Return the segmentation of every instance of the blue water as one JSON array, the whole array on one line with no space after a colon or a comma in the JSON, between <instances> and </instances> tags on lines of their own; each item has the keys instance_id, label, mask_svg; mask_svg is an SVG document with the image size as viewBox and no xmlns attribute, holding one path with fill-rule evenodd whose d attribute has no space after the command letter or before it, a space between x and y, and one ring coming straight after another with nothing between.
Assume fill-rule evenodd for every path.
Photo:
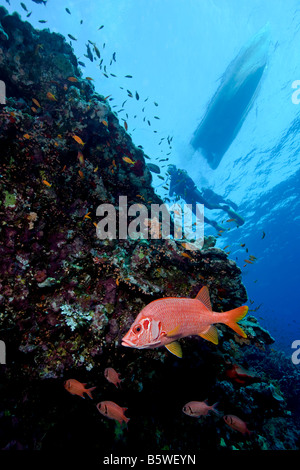
<instances>
[{"instance_id":1,"label":"blue water","mask_svg":"<svg viewBox=\"0 0 300 470\"><path fill-rule=\"evenodd\" d=\"M291 354L291 343L300 337L300 326L298 302L300 217L299 204L300 170L299 148L300 106L292 103L292 82L300 78L299 44L300 40L300 9L298 0L158 0L144 1L140 0L70 1L49 0L47 6L36 4L29 0L24 2L31 13L29 20L38 30L47 27L66 36L70 33L78 39L72 42L77 57L86 64L82 75L92 77L97 91L106 96L111 95L110 104L116 112L121 110L123 101L127 100L118 116L126 121L135 145L141 145L154 163L171 151L169 162L187 170L199 187L208 186L218 193L229 198L239 206L239 212L245 220L244 226L224 232L217 242L219 248L229 245L229 257L236 261L242 272L242 278L248 292L250 309L260 308L254 313L275 339L275 347ZM189 144L193 133L204 115L206 107L219 85L223 73L245 43L264 26L268 21L270 25L271 39L268 62L257 97L238 134L216 170L212 170L200 152L195 152ZM97 44L110 78L105 77L99 67L99 60L92 63L84 56L88 39ZM18 2L11 0L10 5L4 3L10 12L17 10L25 20L27 14ZM166 196L161 180L155 174L152 183L162 197ZM217 211L207 211L207 215L221 222L225 215ZM250 254L257 257L257 262L244 268L245 260ZM205 225L205 234L217 235L212 227ZM172 149L168 145L166 136L173 136ZM127 97L127 88L133 93L133 98ZM161 168L163 176L167 168L164 163ZM110 65L114 51L117 59ZM45 25L39 23L40 18L48 21ZM71 11L71 15L66 12L66 6ZM134 97L137 90L139 101ZM124 78L129 73L133 78Z\"/></svg>"}]
</instances>

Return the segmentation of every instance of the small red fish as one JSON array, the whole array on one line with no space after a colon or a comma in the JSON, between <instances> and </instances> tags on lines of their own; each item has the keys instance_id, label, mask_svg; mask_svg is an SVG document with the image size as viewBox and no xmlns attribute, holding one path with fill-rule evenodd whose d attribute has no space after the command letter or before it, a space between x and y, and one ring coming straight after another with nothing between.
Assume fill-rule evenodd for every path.
<instances>
[{"instance_id":1,"label":"small red fish","mask_svg":"<svg viewBox=\"0 0 300 470\"><path fill-rule=\"evenodd\" d=\"M98 411L103 415L111 419L117 420L121 425L123 421L127 424L130 419L125 416L124 413L127 409L126 407L121 407L115 403L111 401L103 401L99 403L98 402L97 407Z\"/></svg>"},{"instance_id":2,"label":"small red fish","mask_svg":"<svg viewBox=\"0 0 300 470\"><path fill-rule=\"evenodd\" d=\"M73 395L78 395L84 398L84 393L86 393L92 400L92 396L91 392L97 387L92 387L88 389L84 388L87 384L86 383L82 383L78 381L75 379L70 379L64 382L64 387L67 391Z\"/></svg>"},{"instance_id":3,"label":"small red fish","mask_svg":"<svg viewBox=\"0 0 300 470\"><path fill-rule=\"evenodd\" d=\"M225 372L226 376L238 383L243 384L248 383L257 382L261 379L254 374L256 373L247 370L237 364L232 364L230 368Z\"/></svg>"},{"instance_id":4,"label":"small red fish","mask_svg":"<svg viewBox=\"0 0 300 470\"><path fill-rule=\"evenodd\" d=\"M114 384L117 388L120 387L121 381L120 376L121 375L112 368L106 368L104 372L104 375L105 377L109 382Z\"/></svg>"},{"instance_id":5,"label":"small red fish","mask_svg":"<svg viewBox=\"0 0 300 470\"><path fill-rule=\"evenodd\" d=\"M252 431L249 431L245 422L236 416L232 415L224 415L223 418L227 425L231 427L231 428L240 432L244 435L249 434L247 435L251 435Z\"/></svg>"},{"instance_id":6,"label":"small red fish","mask_svg":"<svg viewBox=\"0 0 300 470\"><path fill-rule=\"evenodd\" d=\"M206 400L202 402L196 401L192 401L188 403L184 406L182 410L186 415L195 417L206 416L207 416L210 411L214 411L215 413L219 415L219 412L214 408L216 407L218 403L216 403L210 406L207 404L207 400Z\"/></svg>"},{"instance_id":7,"label":"small red fish","mask_svg":"<svg viewBox=\"0 0 300 470\"><path fill-rule=\"evenodd\" d=\"M213 312L210 301L208 288L203 286L195 299L172 297L164 298L153 301L143 308L127 333L122 340L122 345L139 349L154 348L164 346L173 354L179 357L182 357L181 345L175 340L188 336L197 335L218 345L218 335L217 330L214 324L219 323L225 324L235 331L236 333L245 338L246 334L237 323L248 313L248 306L242 306L226 312Z\"/></svg>"}]
</instances>

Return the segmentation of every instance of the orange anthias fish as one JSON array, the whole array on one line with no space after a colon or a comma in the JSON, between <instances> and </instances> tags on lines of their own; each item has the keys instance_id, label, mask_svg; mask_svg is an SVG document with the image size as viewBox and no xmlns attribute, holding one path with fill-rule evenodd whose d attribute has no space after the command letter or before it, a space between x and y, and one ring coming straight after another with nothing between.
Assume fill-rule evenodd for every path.
<instances>
[{"instance_id":1,"label":"orange anthias fish","mask_svg":"<svg viewBox=\"0 0 300 470\"><path fill-rule=\"evenodd\" d=\"M39 102L37 102L39 101L34 98L32 98L33 103L38 107L41 107Z\"/></svg>"},{"instance_id":2,"label":"orange anthias fish","mask_svg":"<svg viewBox=\"0 0 300 470\"><path fill-rule=\"evenodd\" d=\"M73 395L78 395L84 398L84 393L86 393L92 400L92 396L91 392L97 387L92 387L88 389L85 388L86 384L87 383L82 383L78 381L75 379L70 379L64 382L64 387L67 391Z\"/></svg>"},{"instance_id":3,"label":"orange anthias fish","mask_svg":"<svg viewBox=\"0 0 300 470\"><path fill-rule=\"evenodd\" d=\"M128 408L123 408L111 401L103 401L99 403L98 402L97 407L98 411L103 415L111 419L117 420L121 425L123 421L127 424L130 419L125 416L124 413L127 409Z\"/></svg>"},{"instance_id":4,"label":"orange anthias fish","mask_svg":"<svg viewBox=\"0 0 300 470\"><path fill-rule=\"evenodd\" d=\"M251 435L252 431L249 431L245 422L236 416L232 415L224 415L223 418L227 425L231 427L231 428L240 432L244 435L249 434L247 435Z\"/></svg>"},{"instance_id":5,"label":"orange anthias fish","mask_svg":"<svg viewBox=\"0 0 300 470\"><path fill-rule=\"evenodd\" d=\"M193 401L192 401L188 403L184 406L182 410L186 415L195 417L206 416L207 416L210 411L214 411L217 415L221 414L214 408L218 405L216 403L210 406L207 404L207 400L203 401L205 402Z\"/></svg>"},{"instance_id":6,"label":"orange anthias fish","mask_svg":"<svg viewBox=\"0 0 300 470\"><path fill-rule=\"evenodd\" d=\"M125 162L131 164L135 164L135 162L128 157L122 157Z\"/></svg>"},{"instance_id":7,"label":"orange anthias fish","mask_svg":"<svg viewBox=\"0 0 300 470\"><path fill-rule=\"evenodd\" d=\"M185 253L181 253L182 256L185 257L190 258L188 259L193 259L189 254Z\"/></svg>"},{"instance_id":8,"label":"orange anthias fish","mask_svg":"<svg viewBox=\"0 0 300 470\"><path fill-rule=\"evenodd\" d=\"M81 151L78 151L78 153L77 157L79 161L82 166L85 166L84 157Z\"/></svg>"},{"instance_id":9,"label":"orange anthias fish","mask_svg":"<svg viewBox=\"0 0 300 470\"><path fill-rule=\"evenodd\" d=\"M120 376L121 375L112 368L106 368L104 372L104 375L105 377L109 382L114 384L117 388L120 387L121 381Z\"/></svg>"},{"instance_id":10,"label":"orange anthias fish","mask_svg":"<svg viewBox=\"0 0 300 470\"><path fill-rule=\"evenodd\" d=\"M81 138L79 136L75 135L72 136L74 140L78 143L83 146L84 145L85 145Z\"/></svg>"},{"instance_id":11,"label":"orange anthias fish","mask_svg":"<svg viewBox=\"0 0 300 470\"><path fill-rule=\"evenodd\" d=\"M122 345L139 349L154 348L164 346L173 354L182 358L182 351L177 339L192 335L198 335L205 339L218 345L218 336L216 327L212 326L217 323L222 323L228 326L241 336L247 338L246 334L237 323L248 313L248 306L242 306L226 312L213 312L209 296L209 292L207 287L202 287L195 299L170 297L153 301L145 307L141 311L127 333L122 340Z\"/></svg>"},{"instance_id":12,"label":"orange anthias fish","mask_svg":"<svg viewBox=\"0 0 300 470\"><path fill-rule=\"evenodd\" d=\"M57 100L53 94L49 92L47 92L47 95L46 95L49 100L52 101L57 101Z\"/></svg>"}]
</instances>

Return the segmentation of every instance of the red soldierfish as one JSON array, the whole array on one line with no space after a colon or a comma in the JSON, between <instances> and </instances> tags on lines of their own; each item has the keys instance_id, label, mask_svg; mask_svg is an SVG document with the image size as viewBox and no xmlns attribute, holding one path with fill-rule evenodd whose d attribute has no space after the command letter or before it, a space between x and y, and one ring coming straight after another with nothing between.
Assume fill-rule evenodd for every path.
<instances>
[{"instance_id":1,"label":"red soldierfish","mask_svg":"<svg viewBox=\"0 0 300 470\"><path fill-rule=\"evenodd\" d=\"M111 401L103 401L99 403L98 402L97 407L98 411L103 415L111 419L117 420L121 425L123 421L127 424L130 419L125 416L124 413L127 409L128 408L123 408Z\"/></svg>"},{"instance_id":2,"label":"red soldierfish","mask_svg":"<svg viewBox=\"0 0 300 470\"><path fill-rule=\"evenodd\" d=\"M120 387L121 381L120 376L121 375L112 368L106 368L104 372L104 375L105 377L109 382L114 384L117 388Z\"/></svg>"},{"instance_id":3,"label":"red soldierfish","mask_svg":"<svg viewBox=\"0 0 300 470\"><path fill-rule=\"evenodd\" d=\"M84 398L84 393L86 393L92 400L92 396L91 391L92 391L97 387L93 387L88 389L85 388L86 384L87 383L81 383L75 379L70 379L64 382L64 388L73 395L78 395Z\"/></svg>"},{"instance_id":4,"label":"red soldierfish","mask_svg":"<svg viewBox=\"0 0 300 470\"><path fill-rule=\"evenodd\" d=\"M236 416L232 415L224 415L223 418L227 425L231 427L231 428L240 432L244 435L249 434L247 435L251 435L252 431L249 431L245 422Z\"/></svg>"},{"instance_id":5,"label":"red soldierfish","mask_svg":"<svg viewBox=\"0 0 300 470\"><path fill-rule=\"evenodd\" d=\"M218 323L222 323L228 326L241 336L245 338L247 337L245 333L237 323L240 320L247 314L248 306L242 306L226 312L213 312L210 301L208 288L203 286L195 299L170 297L153 301L145 307L141 311L127 333L122 340L122 345L139 349L154 348L164 346L173 354L182 358L182 352L179 344L176 340L180 338L192 335L198 335L205 339L218 345L218 336L216 327L212 325Z\"/></svg>"},{"instance_id":6,"label":"red soldierfish","mask_svg":"<svg viewBox=\"0 0 300 470\"><path fill-rule=\"evenodd\" d=\"M219 412L214 408L218 405L216 403L210 406L206 403L207 401L206 399L204 402L194 401L192 401L188 403L184 406L182 410L186 415L195 417L206 416L210 411L214 411L215 413L219 415Z\"/></svg>"}]
</instances>

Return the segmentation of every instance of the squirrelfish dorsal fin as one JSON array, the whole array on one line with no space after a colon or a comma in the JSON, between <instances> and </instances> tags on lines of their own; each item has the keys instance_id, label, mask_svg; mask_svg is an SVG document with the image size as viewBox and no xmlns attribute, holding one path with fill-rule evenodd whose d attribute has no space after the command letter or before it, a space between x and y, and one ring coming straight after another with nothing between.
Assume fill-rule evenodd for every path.
<instances>
[{"instance_id":1,"label":"squirrelfish dorsal fin","mask_svg":"<svg viewBox=\"0 0 300 470\"><path fill-rule=\"evenodd\" d=\"M169 344L165 345L169 352L180 358L182 358L182 351L181 347L179 343L175 341Z\"/></svg>"},{"instance_id":2,"label":"squirrelfish dorsal fin","mask_svg":"<svg viewBox=\"0 0 300 470\"><path fill-rule=\"evenodd\" d=\"M218 344L218 332L216 327L212 325L207 329L207 330L198 334L198 335L207 340L210 341L214 344Z\"/></svg>"},{"instance_id":3,"label":"squirrelfish dorsal fin","mask_svg":"<svg viewBox=\"0 0 300 470\"><path fill-rule=\"evenodd\" d=\"M196 299L201 301L211 312L212 310L209 294L209 291L207 287L205 286L203 286L199 292L196 297Z\"/></svg>"}]
</instances>

